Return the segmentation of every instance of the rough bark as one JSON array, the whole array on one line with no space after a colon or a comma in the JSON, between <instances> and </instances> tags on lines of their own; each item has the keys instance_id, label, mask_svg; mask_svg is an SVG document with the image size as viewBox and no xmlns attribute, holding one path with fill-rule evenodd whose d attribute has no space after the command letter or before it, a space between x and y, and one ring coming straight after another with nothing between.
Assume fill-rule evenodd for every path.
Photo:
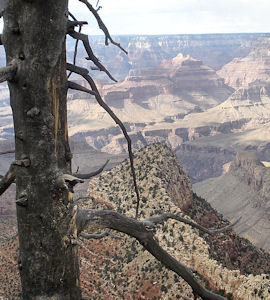
<instances>
[{"instance_id":1,"label":"rough bark","mask_svg":"<svg viewBox=\"0 0 270 300\"><path fill-rule=\"evenodd\" d=\"M22 299L82 299L79 284L79 272L77 248L63 241L66 236L70 220L68 209L70 198L69 192L65 185L58 186L59 178L62 174L70 173L70 165L71 155L68 140L66 113L66 95L67 87L65 49L65 38L67 22L68 1L40 0L31 1L21 0L9 0L4 13L4 30L2 41L5 48L8 66L15 59L19 60L15 78L9 81L10 97L13 114L15 135L16 183L17 189L16 194L17 204L17 215L19 236L20 258L20 270L22 285Z\"/></svg>"}]
</instances>

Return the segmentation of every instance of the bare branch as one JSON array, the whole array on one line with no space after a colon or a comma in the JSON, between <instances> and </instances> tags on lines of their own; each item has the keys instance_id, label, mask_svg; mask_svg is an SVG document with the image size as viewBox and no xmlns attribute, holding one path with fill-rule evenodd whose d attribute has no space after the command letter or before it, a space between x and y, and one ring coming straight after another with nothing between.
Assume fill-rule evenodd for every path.
<instances>
[{"instance_id":1,"label":"bare branch","mask_svg":"<svg viewBox=\"0 0 270 300\"><path fill-rule=\"evenodd\" d=\"M135 191L137 199L136 212L135 218L137 219L139 211L140 198L139 191L137 185L136 175L135 172L133 155L132 148L131 140L129 136L125 127L121 121L114 113L109 106L105 103L100 95L98 90L94 81L88 74L88 70L80 67L69 64L67 64L67 69L80 75L87 80L92 90L96 93L95 97L100 106L104 108L105 110L111 117L115 122L121 129L127 141L128 147L128 151L132 174Z\"/></svg>"},{"instance_id":2,"label":"bare branch","mask_svg":"<svg viewBox=\"0 0 270 300\"><path fill-rule=\"evenodd\" d=\"M16 175L15 168L14 164L11 164L9 169L7 173L3 176L0 182L0 195L2 195L15 180Z\"/></svg>"},{"instance_id":3,"label":"bare branch","mask_svg":"<svg viewBox=\"0 0 270 300\"><path fill-rule=\"evenodd\" d=\"M87 75L88 75L89 71L85 68L80 67L69 63L66 64L67 70L68 70L78 74L82 76L83 77Z\"/></svg>"},{"instance_id":4,"label":"bare branch","mask_svg":"<svg viewBox=\"0 0 270 300\"><path fill-rule=\"evenodd\" d=\"M100 29L104 32L105 36L105 43L106 47L108 44L108 40L113 44L118 47L124 52L127 54L129 53L119 44L121 43L116 43L112 38L107 28L100 17L96 9L86 0L79 0L79 1L84 3L88 8L94 16L96 19L98 23Z\"/></svg>"},{"instance_id":5,"label":"bare branch","mask_svg":"<svg viewBox=\"0 0 270 300\"><path fill-rule=\"evenodd\" d=\"M88 23L87 21L83 21L73 20L74 21L68 20L67 24L68 30L72 28L73 29L75 28L73 27L87 25Z\"/></svg>"},{"instance_id":6,"label":"bare branch","mask_svg":"<svg viewBox=\"0 0 270 300\"><path fill-rule=\"evenodd\" d=\"M68 81L68 88L76 90L81 91L88 93L92 95L96 95L96 93L95 92L88 89L74 82L70 81Z\"/></svg>"},{"instance_id":7,"label":"bare branch","mask_svg":"<svg viewBox=\"0 0 270 300\"><path fill-rule=\"evenodd\" d=\"M155 225L156 224L161 224L168 220L169 219L173 219L189 225L194 228L196 228L202 231L211 235L218 233L224 232L228 230L229 230L240 221L241 217L239 218L233 223L227 226L221 228L215 229L209 229L198 224L192 221L193 220L186 219L178 215L170 213L163 213L162 215L156 216L151 217L143 221L145 225L151 227Z\"/></svg>"},{"instance_id":8,"label":"bare branch","mask_svg":"<svg viewBox=\"0 0 270 300\"><path fill-rule=\"evenodd\" d=\"M15 150L8 150L6 151L0 152L0 156L1 155L12 153L15 153Z\"/></svg>"},{"instance_id":9,"label":"bare branch","mask_svg":"<svg viewBox=\"0 0 270 300\"><path fill-rule=\"evenodd\" d=\"M103 232L99 234L91 234L82 232L80 236L86 239L101 239L105 237L110 236L113 238L118 239L123 239L123 237L114 235L115 234L112 234L110 229L108 229Z\"/></svg>"},{"instance_id":10,"label":"bare branch","mask_svg":"<svg viewBox=\"0 0 270 300\"><path fill-rule=\"evenodd\" d=\"M81 40L88 55L88 57L87 59L91 60L99 69L107 74L110 79L116 82L118 82L117 81L104 66L100 63L98 59L94 54L91 48L88 37L87 35L72 30L67 33L76 40Z\"/></svg>"},{"instance_id":11,"label":"bare branch","mask_svg":"<svg viewBox=\"0 0 270 300\"><path fill-rule=\"evenodd\" d=\"M103 166L102 166L97 170L93 172L86 174L74 173L73 175L77 177L77 178L84 179L90 179L90 178L95 176L99 174L103 171L107 164L108 164L109 160L107 160Z\"/></svg>"},{"instance_id":12,"label":"bare branch","mask_svg":"<svg viewBox=\"0 0 270 300\"><path fill-rule=\"evenodd\" d=\"M91 71L92 70L101 71L98 67L92 66L90 66Z\"/></svg>"},{"instance_id":13,"label":"bare branch","mask_svg":"<svg viewBox=\"0 0 270 300\"><path fill-rule=\"evenodd\" d=\"M75 45L74 53L73 58L73 64L76 65L76 60L78 51L78 47L79 41L77 38ZM79 33L81 32L82 26L79 26ZM71 76L72 72L71 71L67 77L69 78Z\"/></svg>"},{"instance_id":14,"label":"bare branch","mask_svg":"<svg viewBox=\"0 0 270 300\"><path fill-rule=\"evenodd\" d=\"M126 234L137 239L142 246L147 250L168 269L173 271L180 276L192 287L194 294L199 295L202 299L213 300L224 300L227 299L210 291L203 287L199 281L194 276L192 271L174 258L161 247L156 240L152 231L143 222L133 219L111 210L78 210L76 216L76 230L78 230L78 234L89 225L97 225L106 227Z\"/></svg>"},{"instance_id":15,"label":"bare branch","mask_svg":"<svg viewBox=\"0 0 270 300\"><path fill-rule=\"evenodd\" d=\"M17 63L13 63L5 67L1 68L0 69L0 83L6 81L11 80L13 79L15 74L17 70Z\"/></svg>"},{"instance_id":16,"label":"bare branch","mask_svg":"<svg viewBox=\"0 0 270 300\"><path fill-rule=\"evenodd\" d=\"M91 234L82 232L81 234L81 238L82 237L86 239L101 239L109 235L110 231L110 229L105 230L103 233L97 234Z\"/></svg>"}]
</instances>

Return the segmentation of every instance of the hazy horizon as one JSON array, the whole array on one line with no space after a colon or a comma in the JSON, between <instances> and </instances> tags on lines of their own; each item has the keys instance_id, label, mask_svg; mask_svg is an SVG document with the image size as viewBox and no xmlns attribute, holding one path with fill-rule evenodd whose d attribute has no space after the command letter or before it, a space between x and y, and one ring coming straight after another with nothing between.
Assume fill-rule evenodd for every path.
<instances>
[{"instance_id":1,"label":"hazy horizon","mask_svg":"<svg viewBox=\"0 0 270 300\"><path fill-rule=\"evenodd\" d=\"M94 6L97 4L103 7L98 11L104 22L109 29L112 35L154 35L189 34L250 33L270 33L270 24L268 14L270 10L270 1L266 0L227 0L170 0L166 1L160 0L140 0L130 2L125 0L117 0L113 1L105 0L94 0L90 3ZM70 0L70 10L78 19L88 21L89 25L84 27L84 32L91 35L100 35L101 31L98 27L97 23L84 4L76 0Z\"/></svg>"}]
</instances>

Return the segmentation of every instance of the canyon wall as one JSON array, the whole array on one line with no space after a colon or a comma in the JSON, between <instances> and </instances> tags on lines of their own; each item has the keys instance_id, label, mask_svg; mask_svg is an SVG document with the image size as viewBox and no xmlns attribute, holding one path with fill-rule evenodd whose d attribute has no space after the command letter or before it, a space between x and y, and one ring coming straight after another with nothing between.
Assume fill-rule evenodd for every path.
<instances>
[{"instance_id":1,"label":"canyon wall","mask_svg":"<svg viewBox=\"0 0 270 300\"><path fill-rule=\"evenodd\" d=\"M197 194L203 197L214 207L220 212L230 219L241 217L241 221L237 224L235 229L238 233L252 241L256 245L270 251L270 191L269 187L270 179L270 168L265 166L260 160L256 152L252 151L239 151L225 173L219 177L215 178L211 178L195 184L194 188Z\"/></svg>"}]
</instances>

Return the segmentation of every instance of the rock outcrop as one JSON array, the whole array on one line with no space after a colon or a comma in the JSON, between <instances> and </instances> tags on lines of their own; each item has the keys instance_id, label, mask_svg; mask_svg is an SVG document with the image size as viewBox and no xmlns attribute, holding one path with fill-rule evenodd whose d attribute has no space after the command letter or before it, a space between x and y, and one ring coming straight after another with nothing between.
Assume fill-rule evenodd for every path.
<instances>
[{"instance_id":1,"label":"rock outcrop","mask_svg":"<svg viewBox=\"0 0 270 300\"><path fill-rule=\"evenodd\" d=\"M254 290L257 289L263 297L268 297L269 292L267 287L270 282L268 275L244 275L245 272L254 272L258 274L267 272L270 267L267 254L255 249L248 241L239 239L234 233L221 235L208 242L198 235L198 231L187 226L170 220L164 227L158 229L156 235L161 245L175 257L190 267L195 269L207 279L211 287L228 296L233 295L234 299L244 299L256 297ZM155 299L174 298L185 299L192 296L190 288L182 281L155 261L152 256L143 251L138 243L127 237L119 242L109 238L99 242L94 241L86 244L93 250L91 254L84 248L84 258L82 262L83 274L82 282L85 287L95 287L94 292L89 292L89 296L94 296L98 299L117 299L121 298L128 299ZM206 226L221 226L227 224L219 215L208 207L201 199L192 200L191 187L189 181L172 152L164 145L159 144L149 146L136 153L135 162L142 201L140 209L140 219L166 211L181 213L186 209L188 214ZM136 201L129 169L127 161L106 173L90 183L89 192L93 200L94 207L104 207L113 208L128 215L133 216L135 212ZM90 203L85 203L84 207L92 207ZM238 266L242 266L241 271L237 270ZM225 258L221 263L219 257ZM91 258L91 264L87 261ZM110 249L106 248L109 243Z\"/></svg>"},{"instance_id":2,"label":"rock outcrop","mask_svg":"<svg viewBox=\"0 0 270 300\"><path fill-rule=\"evenodd\" d=\"M269 37L259 41L254 47L250 53L245 57L239 58L235 58L230 62L222 67L222 69L217 72L220 77L224 78L226 84L236 89L242 87L247 87L251 83L258 80L261 81L269 81L270 69L270 41Z\"/></svg>"},{"instance_id":3,"label":"rock outcrop","mask_svg":"<svg viewBox=\"0 0 270 300\"><path fill-rule=\"evenodd\" d=\"M235 159L230 165L228 172L216 178L212 178L195 184L194 187L196 193L206 199L214 207L230 219L242 216L241 222L236 227L237 232L251 241L258 246L270 251L270 190L269 186L270 180L270 169L263 164L259 159L257 154L253 151L242 151L237 154Z\"/></svg>"},{"instance_id":4,"label":"rock outcrop","mask_svg":"<svg viewBox=\"0 0 270 300\"><path fill-rule=\"evenodd\" d=\"M186 170L193 182L197 182L202 181L208 178L221 176L223 172L223 165L234 160L235 156L238 151L249 150L253 150L258 153L260 160L270 160L270 144L269 138L270 122L264 125L255 129L246 130L238 133L237 130L230 132L229 127L227 127L228 133L221 133L214 135L202 135L190 141L185 141L175 149L176 154L179 160Z\"/></svg>"},{"instance_id":5,"label":"rock outcrop","mask_svg":"<svg viewBox=\"0 0 270 300\"><path fill-rule=\"evenodd\" d=\"M163 105L164 115L166 115L165 106L160 100L166 96L175 95L179 102L184 100L183 107L186 101L190 104L196 105L199 109L204 110L221 102L227 98L231 94L233 90L224 84L223 80L217 76L215 71L198 60L180 53L171 60L164 61L157 67L142 70L137 76L128 76L122 83L113 85L103 86L102 92L106 102L113 107L120 108L125 107L124 102L129 99L133 102L143 106L149 109L154 109L159 110L161 105ZM171 112L174 107L171 102ZM178 112L181 105L179 103Z\"/></svg>"}]
</instances>

